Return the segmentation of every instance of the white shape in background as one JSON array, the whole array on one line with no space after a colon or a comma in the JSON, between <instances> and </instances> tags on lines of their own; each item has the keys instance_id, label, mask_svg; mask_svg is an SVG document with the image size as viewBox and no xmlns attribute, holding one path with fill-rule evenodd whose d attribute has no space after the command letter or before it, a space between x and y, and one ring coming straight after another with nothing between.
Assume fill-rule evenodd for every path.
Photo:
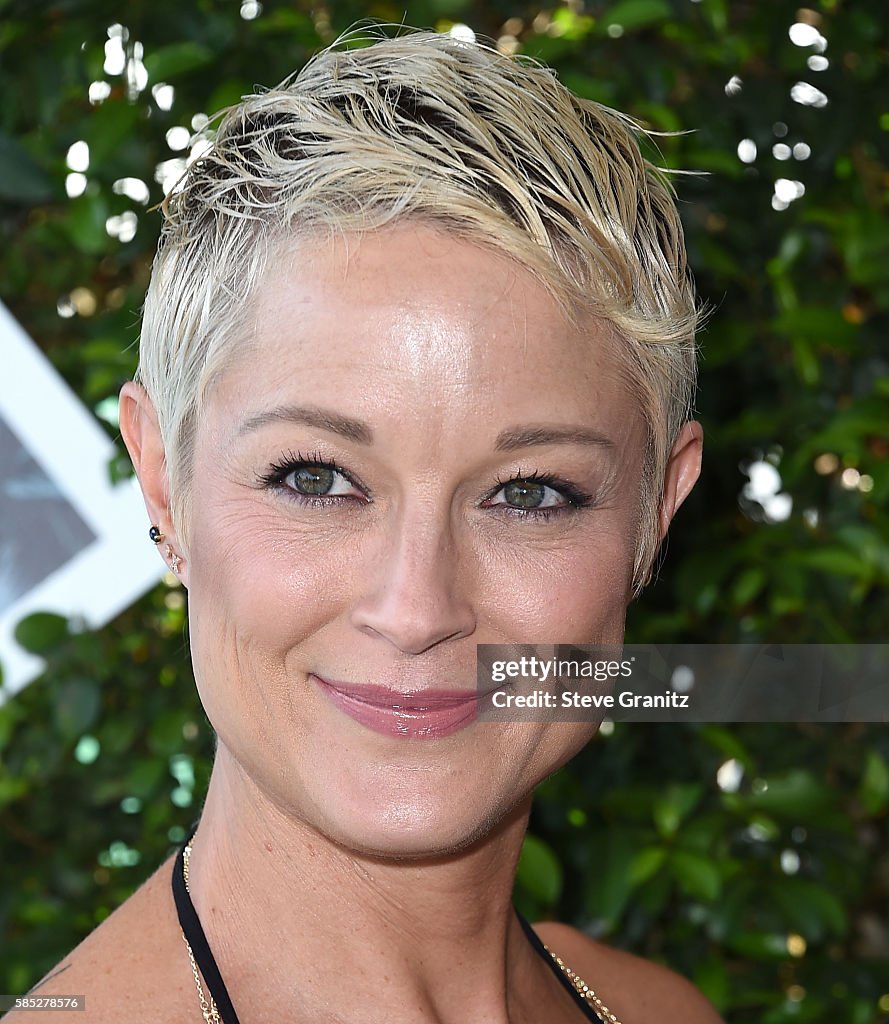
<instances>
[{"instance_id":1,"label":"white shape in background","mask_svg":"<svg viewBox=\"0 0 889 1024\"><path fill-rule=\"evenodd\" d=\"M213 144L211 139L205 138L198 138L192 146L187 161L187 165L189 166L211 148Z\"/></svg>"},{"instance_id":2,"label":"white shape in background","mask_svg":"<svg viewBox=\"0 0 889 1024\"><path fill-rule=\"evenodd\" d=\"M786 210L791 203L805 194L805 186L801 181L782 178L778 178L775 183L771 204L773 209L780 211Z\"/></svg>"},{"instance_id":3,"label":"white shape in background","mask_svg":"<svg viewBox=\"0 0 889 1024\"><path fill-rule=\"evenodd\" d=\"M131 56L127 59L126 68L126 74L128 86L128 96L131 101L136 99L143 90L147 87L149 79L148 73L143 61L144 50L142 42L134 42Z\"/></svg>"},{"instance_id":4,"label":"white shape in background","mask_svg":"<svg viewBox=\"0 0 889 1024\"><path fill-rule=\"evenodd\" d=\"M724 792L734 793L739 790L744 774L743 764L735 758L724 761L715 774L718 787Z\"/></svg>"},{"instance_id":5,"label":"white shape in background","mask_svg":"<svg viewBox=\"0 0 889 1024\"><path fill-rule=\"evenodd\" d=\"M788 519L792 511L793 501L792 496L786 492L782 492L771 497L764 504L767 522L779 522Z\"/></svg>"},{"instance_id":6,"label":"white shape in background","mask_svg":"<svg viewBox=\"0 0 889 1024\"><path fill-rule=\"evenodd\" d=\"M457 23L451 27L448 34L453 38L461 42L472 43L476 42L476 34L470 26L462 23Z\"/></svg>"},{"instance_id":7,"label":"white shape in background","mask_svg":"<svg viewBox=\"0 0 889 1024\"><path fill-rule=\"evenodd\" d=\"M154 546L147 541L147 516L135 478L112 486L107 468L115 450L111 440L0 301L0 349L4 354L4 386L0 388L0 419L41 472L33 479L52 482L54 499L80 519L94 539L0 609L0 662L3 668L6 695L16 692L43 669L43 661L20 648L14 639L14 629L24 616L36 611L50 611L83 621L88 628L99 628L163 578L165 567ZM33 541L10 534L3 538L12 560L36 546ZM0 518L6 522L3 505L7 499L0 492Z\"/></svg>"},{"instance_id":8,"label":"white shape in background","mask_svg":"<svg viewBox=\"0 0 889 1024\"><path fill-rule=\"evenodd\" d=\"M781 852L780 862L783 873L791 875L795 874L799 871L800 865L800 859L798 853L794 850L790 849L786 849Z\"/></svg>"},{"instance_id":9,"label":"white shape in background","mask_svg":"<svg viewBox=\"0 0 889 1024\"><path fill-rule=\"evenodd\" d=\"M810 106L820 108L826 106L828 102L828 98L825 93L808 83L800 81L794 84L790 92L791 98L796 102L802 105Z\"/></svg>"},{"instance_id":10,"label":"white shape in background","mask_svg":"<svg viewBox=\"0 0 889 1024\"><path fill-rule=\"evenodd\" d=\"M775 158L782 161L790 159L792 152L791 148L784 143L776 143L772 148L772 153Z\"/></svg>"},{"instance_id":11,"label":"white shape in background","mask_svg":"<svg viewBox=\"0 0 889 1024\"><path fill-rule=\"evenodd\" d=\"M797 22L790 26L788 33L791 40L797 47L803 47L814 46L821 37L819 32L814 26L801 22Z\"/></svg>"},{"instance_id":12,"label":"white shape in background","mask_svg":"<svg viewBox=\"0 0 889 1024\"><path fill-rule=\"evenodd\" d=\"M169 194L179 180L186 169L186 159L178 158L160 162L155 169L155 179L161 186L165 194Z\"/></svg>"},{"instance_id":13,"label":"white shape in background","mask_svg":"<svg viewBox=\"0 0 889 1024\"><path fill-rule=\"evenodd\" d=\"M674 670L671 676L670 685L673 690L678 693L687 693L693 688L695 681L694 671L689 666L683 665L678 665Z\"/></svg>"},{"instance_id":14,"label":"white shape in background","mask_svg":"<svg viewBox=\"0 0 889 1024\"><path fill-rule=\"evenodd\" d=\"M792 511L793 500L791 495L781 491L782 480L778 471L771 463L760 459L749 464L746 469L749 479L742 489L742 498L761 506L766 522L778 522L786 520Z\"/></svg>"},{"instance_id":15,"label":"white shape in background","mask_svg":"<svg viewBox=\"0 0 889 1024\"><path fill-rule=\"evenodd\" d=\"M793 158L799 161L807 160L811 154L811 149L809 145L803 142L799 142L794 145L792 149Z\"/></svg>"},{"instance_id":16,"label":"white shape in background","mask_svg":"<svg viewBox=\"0 0 889 1024\"><path fill-rule=\"evenodd\" d=\"M240 11L240 17L244 20L252 20L258 17L262 12L262 4L256 0L242 0Z\"/></svg>"},{"instance_id":17,"label":"white shape in background","mask_svg":"<svg viewBox=\"0 0 889 1024\"><path fill-rule=\"evenodd\" d=\"M168 147L174 151L180 151L188 148L191 137L191 132L187 127L181 126L174 126L167 130L165 137Z\"/></svg>"},{"instance_id":18,"label":"white shape in background","mask_svg":"<svg viewBox=\"0 0 889 1024\"><path fill-rule=\"evenodd\" d=\"M143 205L147 204L150 197L149 189L146 183L141 179L133 177L126 177L115 181L112 186L112 191L116 194L121 194Z\"/></svg>"},{"instance_id":19,"label":"white shape in background","mask_svg":"<svg viewBox=\"0 0 889 1024\"><path fill-rule=\"evenodd\" d=\"M807 65L810 70L818 72L827 70L830 62L827 58L820 55L814 54L807 59Z\"/></svg>"},{"instance_id":20,"label":"white shape in background","mask_svg":"<svg viewBox=\"0 0 889 1024\"><path fill-rule=\"evenodd\" d=\"M737 75L733 75L728 81L724 87L724 91L727 96L733 96L738 94L742 91L743 83L741 78Z\"/></svg>"},{"instance_id":21,"label":"white shape in background","mask_svg":"<svg viewBox=\"0 0 889 1024\"><path fill-rule=\"evenodd\" d=\"M73 172L66 175L65 184L66 194L71 198L75 198L83 194L87 188L88 180L84 174L77 172Z\"/></svg>"},{"instance_id":22,"label":"white shape in background","mask_svg":"<svg viewBox=\"0 0 889 1024\"><path fill-rule=\"evenodd\" d=\"M775 195L780 200L788 204L801 197L805 194L805 186L801 181L780 178L775 181L774 190Z\"/></svg>"},{"instance_id":23,"label":"white shape in background","mask_svg":"<svg viewBox=\"0 0 889 1024\"><path fill-rule=\"evenodd\" d=\"M110 96L112 89L111 84L103 80L98 80L91 83L89 87L88 94L89 102L93 105L97 105L101 103Z\"/></svg>"},{"instance_id":24,"label":"white shape in background","mask_svg":"<svg viewBox=\"0 0 889 1024\"><path fill-rule=\"evenodd\" d=\"M126 55L124 46L126 31L121 25L114 25L108 28L109 38L104 45L105 58L103 69L108 76L117 76L122 74L126 67Z\"/></svg>"},{"instance_id":25,"label":"white shape in background","mask_svg":"<svg viewBox=\"0 0 889 1024\"><path fill-rule=\"evenodd\" d=\"M69 169L74 172L85 172L89 169L90 156L88 143L82 140L72 143L67 152L66 163Z\"/></svg>"},{"instance_id":26,"label":"white shape in background","mask_svg":"<svg viewBox=\"0 0 889 1024\"><path fill-rule=\"evenodd\" d=\"M95 414L115 428L119 428L119 397L116 395L110 395L99 401L94 408Z\"/></svg>"},{"instance_id":27,"label":"white shape in background","mask_svg":"<svg viewBox=\"0 0 889 1024\"><path fill-rule=\"evenodd\" d=\"M841 474L841 485L844 489L851 490L857 489L860 482L861 476L858 470L852 467L846 467Z\"/></svg>"},{"instance_id":28,"label":"white shape in background","mask_svg":"<svg viewBox=\"0 0 889 1024\"><path fill-rule=\"evenodd\" d=\"M123 213L109 217L105 223L106 233L111 237L115 237L122 243L127 243L135 237L138 225L137 215L132 211L124 211Z\"/></svg>"},{"instance_id":29,"label":"white shape in background","mask_svg":"<svg viewBox=\"0 0 889 1024\"><path fill-rule=\"evenodd\" d=\"M153 85L151 90L152 96L158 108L165 111L169 111L172 107L175 97L175 87L163 82Z\"/></svg>"},{"instance_id":30,"label":"white shape in background","mask_svg":"<svg viewBox=\"0 0 889 1024\"><path fill-rule=\"evenodd\" d=\"M745 833L750 840L756 842L765 842L769 840L770 834L768 830L761 824L757 822L753 822L745 829Z\"/></svg>"},{"instance_id":31,"label":"white shape in background","mask_svg":"<svg viewBox=\"0 0 889 1024\"><path fill-rule=\"evenodd\" d=\"M737 153L740 160L745 163L753 163L757 155L757 145L752 139L746 138L740 141L737 148Z\"/></svg>"}]
</instances>

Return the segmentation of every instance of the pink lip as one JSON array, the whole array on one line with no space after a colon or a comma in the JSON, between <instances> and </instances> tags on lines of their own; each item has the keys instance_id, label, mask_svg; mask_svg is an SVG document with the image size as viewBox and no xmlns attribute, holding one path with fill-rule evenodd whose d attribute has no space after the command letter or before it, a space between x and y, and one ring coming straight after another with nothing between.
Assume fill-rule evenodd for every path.
<instances>
[{"instance_id":1,"label":"pink lip","mask_svg":"<svg viewBox=\"0 0 889 1024\"><path fill-rule=\"evenodd\" d=\"M418 739L439 738L456 732L470 725L478 714L480 696L476 691L437 689L429 689L412 693L406 693L376 684L360 685L328 680L312 673L314 680L332 703L356 721L374 731L390 736Z\"/></svg>"}]
</instances>

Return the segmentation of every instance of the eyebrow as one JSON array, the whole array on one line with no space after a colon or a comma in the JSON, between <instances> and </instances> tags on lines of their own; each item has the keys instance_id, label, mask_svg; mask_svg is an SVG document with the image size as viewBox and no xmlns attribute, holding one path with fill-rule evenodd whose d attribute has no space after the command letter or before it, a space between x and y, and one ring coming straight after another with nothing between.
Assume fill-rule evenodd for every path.
<instances>
[{"instance_id":1,"label":"eyebrow","mask_svg":"<svg viewBox=\"0 0 889 1024\"><path fill-rule=\"evenodd\" d=\"M238 428L240 436L274 423L297 423L324 430L341 436L351 441L368 446L373 444L373 431L366 422L316 406L284 405L252 415ZM498 434L494 447L496 451L509 452L528 447L552 445L581 445L611 450L616 447L614 442L605 435L588 427L577 425L562 426L532 425L507 428Z\"/></svg>"},{"instance_id":2,"label":"eyebrow","mask_svg":"<svg viewBox=\"0 0 889 1024\"><path fill-rule=\"evenodd\" d=\"M371 445L373 441L373 433L368 424L363 421L349 417L315 406L303 406L285 405L250 416L240 427L238 433L242 435L256 430L270 424L280 422L301 424L335 433L351 441L364 445Z\"/></svg>"},{"instance_id":3,"label":"eyebrow","mask_svg":"<svg viewBox=\"0 0 889 1024\"><path fill-rule=\"evenodd\" d=\"M495 450L509 452L522 448L558 444L576 444L612 450L616 447L614 442L604 434L583 426L552 427L548 426L526 426L506 429L499 434L495 443Z\"/></svg>"}]
</instances>

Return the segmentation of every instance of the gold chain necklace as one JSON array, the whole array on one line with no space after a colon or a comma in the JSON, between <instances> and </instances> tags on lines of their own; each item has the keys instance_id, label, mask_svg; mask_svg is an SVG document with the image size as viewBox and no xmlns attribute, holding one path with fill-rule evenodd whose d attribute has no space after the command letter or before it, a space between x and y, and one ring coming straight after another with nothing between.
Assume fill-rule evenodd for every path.
<instances>
[{"instance_id":1,"label":"gold chain necklace","mask_svg":"<svg viewBox=\"0 0 889 1024\"><path fill-rule=\"evenodd\" d=\"M580 996L592 1005L605 1024L621 1024L616 1015L612 1013L595 992L570 968L543 943L542 946L570 981ZM183 932L182 937L187 950L200 1002L201 1010L205 1024L223 1024L214 1000L211 995L208 1001L203 989L198 968L190 945ZM183 850L183 875L186 891L190 894L188 877L190 856L192 851L192 845L190 841Z\"/></svg>"},{"instance_id":2,"label":"gold chain necklace","mask_svg":"<svg viewBox=\"0 0 889 1024\"><path fill-rule=\"evenodd\" d=\"M201 983L199 971L190 945L183 931L182 938L185 943L199 997L202 1015L206 1024L223 1024L215 1003L211 995L208 1002ZM188 874L190 857L192 850L191 841L183 849L183 878L186 890L190 895Z\"/></svg>"},{"instance_id":3,"label":"gold chain necklace","mask_svg":"<svg viewBox=\"0 0 889 1024\"><path fill-rule=\"evenodd\" d=\"M585 982L554 953L543 943L543 947L570 981L580 996L592 1005L605 1024L621 1024L616 1015L610 1011L595 992Z\"/></svg>"}]
</instances>

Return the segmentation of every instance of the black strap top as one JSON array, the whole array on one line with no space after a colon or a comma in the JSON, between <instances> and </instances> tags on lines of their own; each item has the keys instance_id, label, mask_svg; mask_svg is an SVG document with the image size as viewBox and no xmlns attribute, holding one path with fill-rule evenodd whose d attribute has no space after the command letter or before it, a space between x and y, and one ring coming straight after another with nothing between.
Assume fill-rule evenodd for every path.
<instances>
[{"instance_id":1,"label":"black strap top","mask_svg":"<svg viewBox=\"0 0 889 1024\"><path fill-rule=\"evenodd\" d=\"M238 1018L185 884L183 871L185 846L191 841L191 835L180 849L176 858L172 875L172 890L180 924L184 935L190 947L196 964L206 982L210 994L215 1002L223 1024L239 1024ZM603 1024L601 1018L575 988L554 960L523 915L517 913L521 925L532 946L550 967L580 1009L586 1019L597 1024Z\"/></svg>"}]
</instances>

